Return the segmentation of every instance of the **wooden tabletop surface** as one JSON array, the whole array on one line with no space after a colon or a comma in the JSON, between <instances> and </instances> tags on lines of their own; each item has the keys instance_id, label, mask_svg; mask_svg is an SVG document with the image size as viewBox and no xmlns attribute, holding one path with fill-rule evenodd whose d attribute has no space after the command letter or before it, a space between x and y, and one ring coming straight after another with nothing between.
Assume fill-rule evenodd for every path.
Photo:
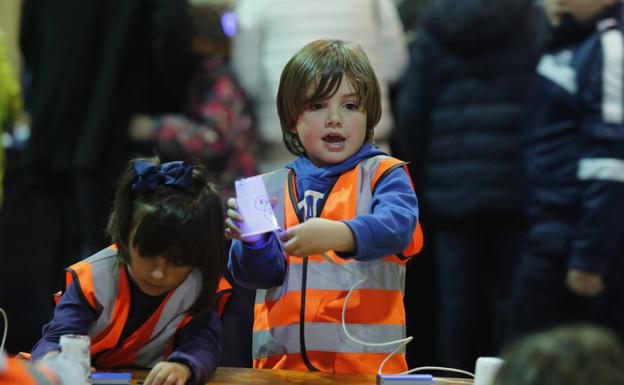
<instances>
[{"instance_id":1,"label":"wooden tabletop surface","mask_svg":"<svg viewBox=\"0 0 624 385\"><path fill-rule=\"evenodd\" d=\"M214 375L207 384L212 385L288 385L295 384L318 385L332 385L336 384L347 385L376 385L376 376L367 374L332 374L316 372L303 372L283 370L219 367ZM472 385L472 379L447 378L442 378L436 377L436 385ZM147 374L147 371L133 371L133 385L140 385Z\"/></svg>"}]
</instances>

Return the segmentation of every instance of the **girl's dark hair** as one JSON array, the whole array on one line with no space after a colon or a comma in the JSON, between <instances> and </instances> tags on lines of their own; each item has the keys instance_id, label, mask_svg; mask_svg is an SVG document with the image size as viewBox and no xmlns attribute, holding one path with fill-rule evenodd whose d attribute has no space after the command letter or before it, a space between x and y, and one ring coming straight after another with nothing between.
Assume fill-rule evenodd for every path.
<instances>
[{"instance_id":1,"label":"girl's dark hair","mask_svg":"<svg viewBox=\"0 0 624 385\"><path fill-rule=\"evenodd\" d=\"M133 164L137 161L148 161L156 165L162 164L158 158L132 159L128 164L120 179L107 229L112 241L117 245L119 260L127 265L130 261L129 246L130 234L134 231L133 245L142 257L161 256L171 263L180 266L190 266L196 268L202 275L202 284L198 298L189 310L189 314L196 315L209 311L214 300L219 281L223 274L226 261L226 249L224 235L224 219L222 202L217 192L208 182L207 174L201 166L193 165L191 176L186 187L180 187L173 185L157 184L153 190L139 191L131 191L134 177Z\"/></svg>"},{"instance_id":2,"label":"girl's dark hair","mask_svg":"<svg viewBox=\"0 0 624 385\"><path fill-rule=\"evenodd\" d=\"M381 95L379 83L371 64L362 48L358 45L352 42L340 40L329 40L323 39L309 43L298 51L288 62L282 72L277 97L277 108L282 130L284 143L289 151L296 155L302 155L305 151L297 135L290 131L296 127L300 115L308 105L331 97L338 91L343 77L346 76L358 97L367 116L366 141L370 143L373 139L374 129L381 117Z\"/></svg>"}]
</instances>

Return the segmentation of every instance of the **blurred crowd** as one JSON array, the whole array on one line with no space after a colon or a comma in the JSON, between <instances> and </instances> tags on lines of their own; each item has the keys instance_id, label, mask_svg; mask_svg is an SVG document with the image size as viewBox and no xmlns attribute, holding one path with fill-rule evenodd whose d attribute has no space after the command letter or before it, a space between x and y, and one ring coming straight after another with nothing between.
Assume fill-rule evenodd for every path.
<instances>
[{"instance_id":1,"label":"blurred crowd","mask_svg":"<svg viewBox=\"0 0 624 385\"><path fill-rule=\"evenodd\" d=\"M0 24L0 179L0 306L6 310L13 324L6 345L8 352L29 351L54 310L51 295L62 286L63 268L108 245L104 232L116 179L130 156L158 154L163 160L183 160L208 167L224 201L232 194L234 180L284 166L293 156L284 148L275 102L280 71L296 50L318 37L354 40L364 48L381 82L384 115L375 130L375 144L408 163L419 199L420 220L425 233L425 250L408 264L406 297L408 335L415 336L406 353L410 366L439 365L472 370L477 357L495 355L523 335L572 322L598 324L624 339L624 228L618 220L624 216L624 46L621 0L260 0L104 0L80 1L21 0L17 2L19 51L10 53L6 32ZM250 366L253 291L237 287L224 320L222 365ZM22 57L22 68L12 68L10 54Z\"/></svg>"}]
</instances>

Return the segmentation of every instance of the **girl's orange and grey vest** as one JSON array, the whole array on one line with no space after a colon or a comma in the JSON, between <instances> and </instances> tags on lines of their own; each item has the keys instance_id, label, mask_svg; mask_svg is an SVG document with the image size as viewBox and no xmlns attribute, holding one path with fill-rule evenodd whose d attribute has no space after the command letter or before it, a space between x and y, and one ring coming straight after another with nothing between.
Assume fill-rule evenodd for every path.
<instances>
[{"instance_id":1,"label":"girl's orange and grey vest","mask_svg":"<svg viewBox=\"0 0 624 385\"><path fill-rule=\"evenodd\" d=\"M253 348L253 365L257 368L266 368L300 370L315 370L338 373L375 373L382 361L397 346L377 347L364 346L350 340L342 329L342 309L347 292L361 278L340 268L338 264L361 276L369 277L364 284L354 290L348 301L345 318L347 329L352 336L366 342L384 342L405 338L405 312L403 303L406 261L420 250L423 244L421 227L417 225L410 244L402 253L366 262L342 259L331 251L326 254L334 263L329 262L319 254L297 259L287 255L288 272L282 286L257 291L254 313ZM387 156L376 156L362 161L358 166L340 176L331 189L320 212L320 217L335 220L348 220L360 214L371 212L372 196L377 182L394 169L405 166L404 162ZM269 196L283 196L275 211L281 228L289 228L303 221L298 209L298 199L292 170L282 169L263 175ZM404 347L386 363L384 371L398 372L407 370Z\"/></svg>"},{"instance_id":2,"label":"girl's orange and grey vest","mask_svg":"<svg viewBox=\"0 0 624 385\"><path fill-rule=\"evenodd\" d=\"M201 285L201 275L195 269L180 286L169 292L157 309L142 326L121 342L120 337L129 315L131 297L127 270L118 261L116 248L112 246L67 268L66 285L70 284L73 280L77 281L83 297L94 312L101 310L101 312L87 333L91 338L91 353L93 364L99 368L116 367L150 367L163 360L172 352L176 332L188 323L193 318L186 313L197 298ZM232 287L223 278L218 287L219 305L221 311Z\"/></svg>"}]
</instances>

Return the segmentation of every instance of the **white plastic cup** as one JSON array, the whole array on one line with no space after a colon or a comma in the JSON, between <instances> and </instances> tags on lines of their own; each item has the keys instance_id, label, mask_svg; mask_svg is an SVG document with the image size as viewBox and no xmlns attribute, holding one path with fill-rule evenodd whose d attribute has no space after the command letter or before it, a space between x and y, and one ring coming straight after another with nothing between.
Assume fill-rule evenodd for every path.
<instances>
[{"instance_id":1,"label":"white plastic cup","mask_svg":"<svg viewBox=\"0 0 624 385\"><path fill-rule=\"evenodd\" d=\"M70 334L66 335L62 335L60 339L60 344L61 348L60 359L78 367L85 379L88 379L91 370L90 353L90 338L86 335L75 335Z\"/></svg>"},{"instance_id":2,"label":"white plastic cup","mask_svg":"<svg viewBox=\"0 0 624 385\"><path fill-rule=\"evenodd\" d=\"M504 362L504 360L500 358L496 357L479 357L476 362L475 371L475 379L472 385L492 385L495 377L498 371Z\"/></svg>"}]
</instances>

